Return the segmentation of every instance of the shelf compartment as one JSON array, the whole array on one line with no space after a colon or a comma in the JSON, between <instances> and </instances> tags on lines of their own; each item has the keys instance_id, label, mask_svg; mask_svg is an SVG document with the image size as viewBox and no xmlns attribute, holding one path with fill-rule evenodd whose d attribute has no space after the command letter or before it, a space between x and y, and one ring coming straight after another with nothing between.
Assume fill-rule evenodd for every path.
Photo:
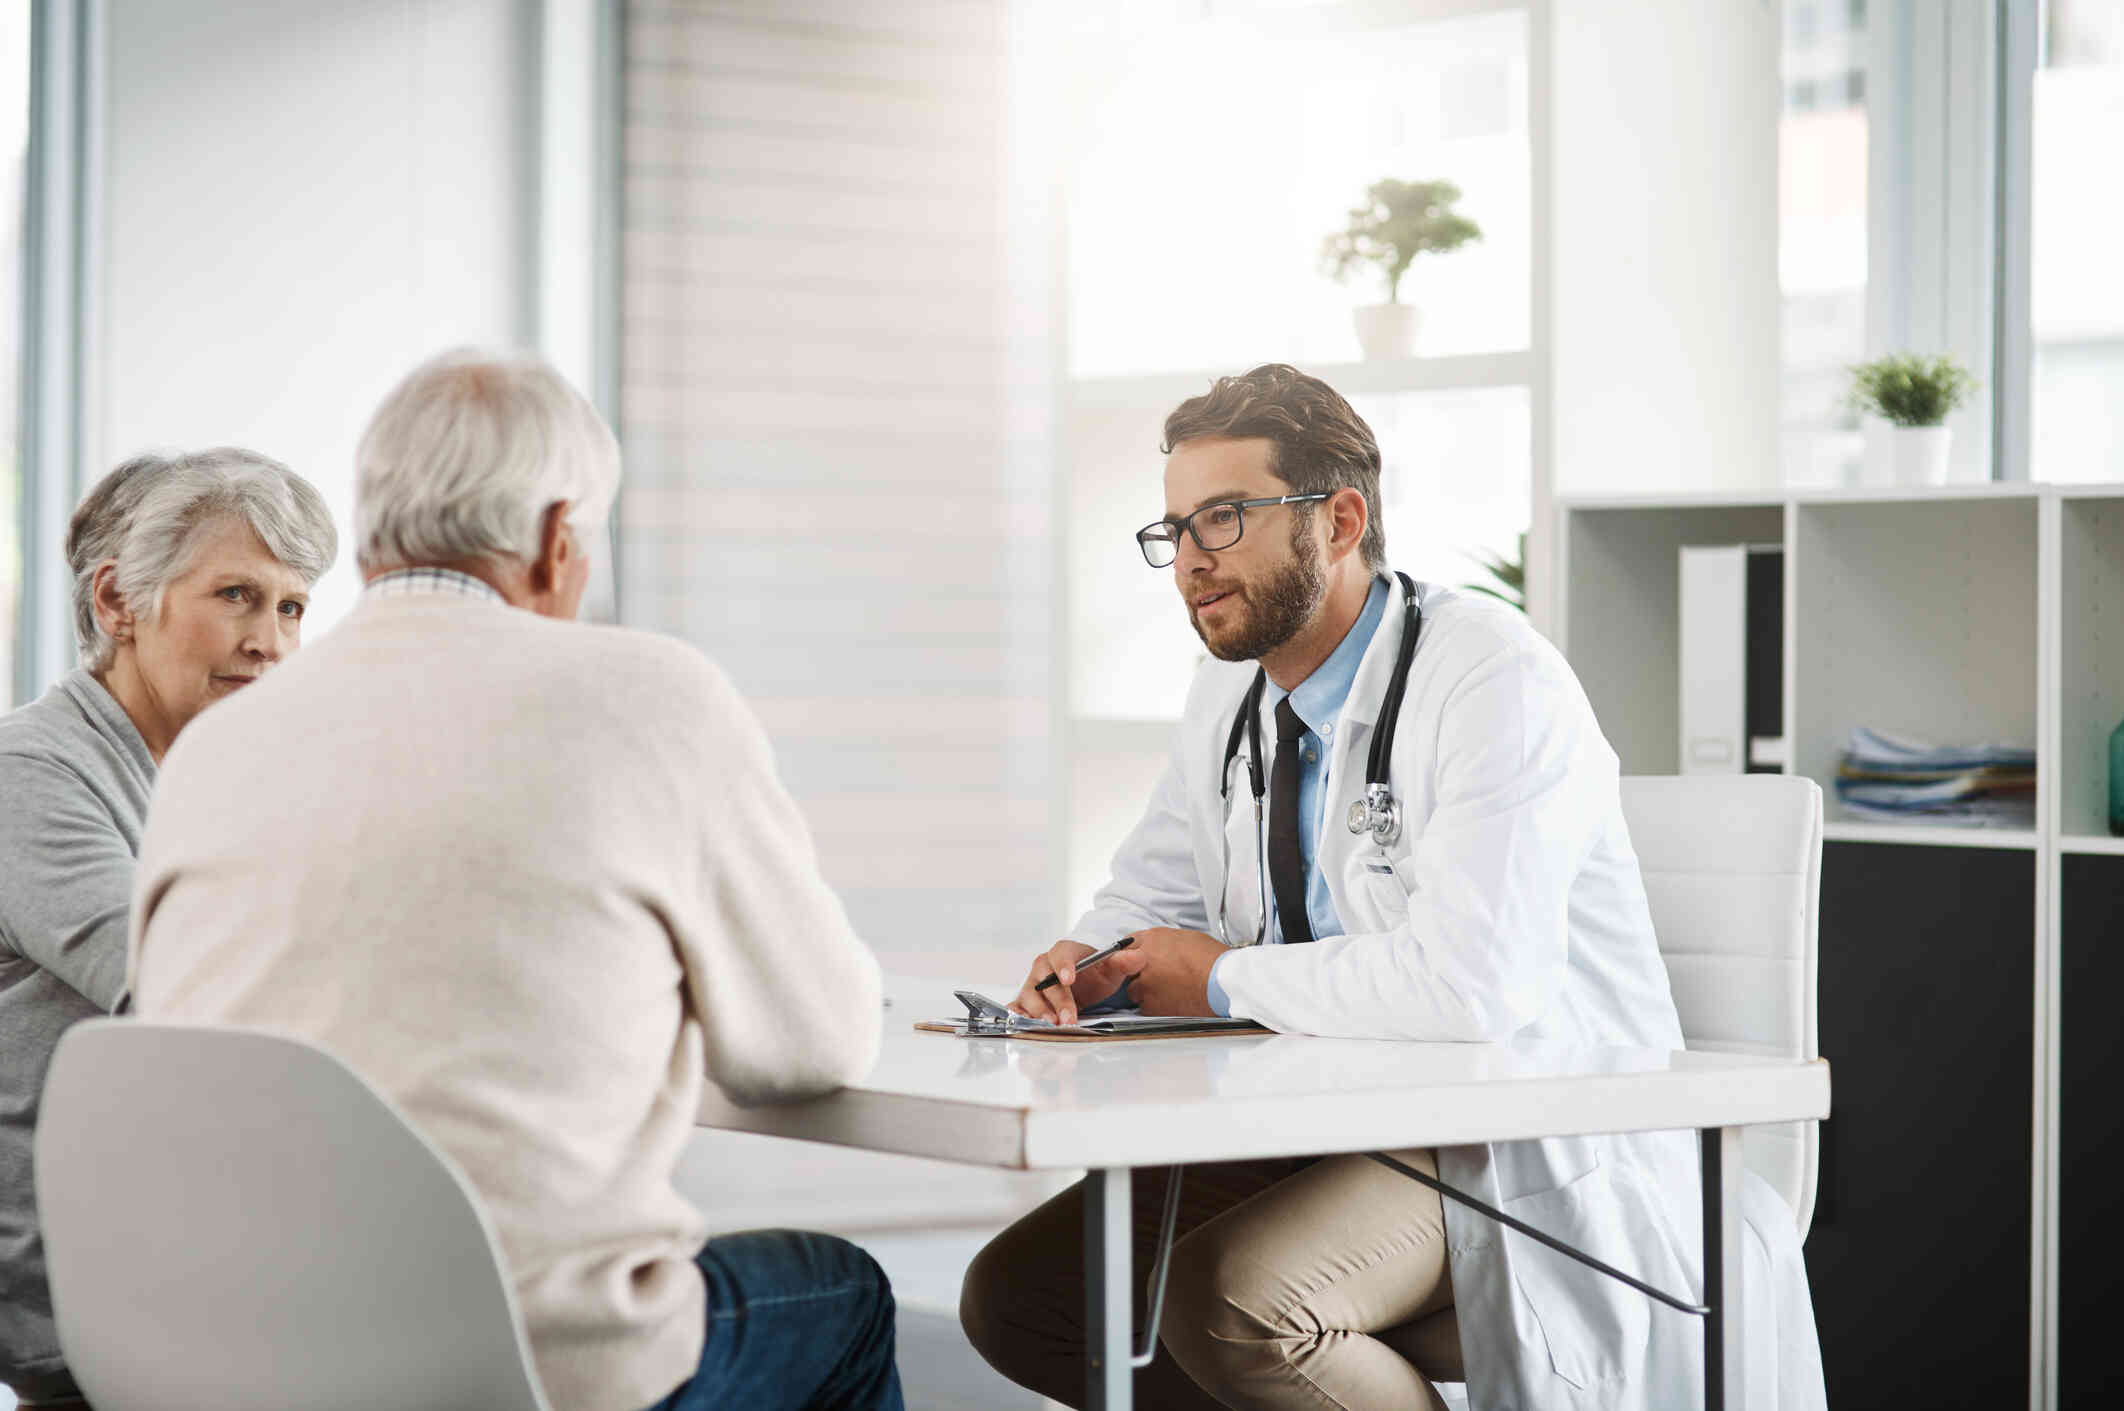
<instances>
[{"instance_id":1,"label":"shelf compartment","mask_svg":"<svg viewBox=\"0 0 2124 1411\"><path fill-rule=\"evenodd\" d=\"M1940 744L2004 743L2039 748L2038 591L2039 496L1991 495L1919 501L1798 504L1788 562L1793 653L1788 731L1793 742L1793 771L1821 783L1834 818L1834 782L1852 728L1863 725ZM1985 829L1978 836L2011 836Z\"/></svg>"},{"instance_id":2,"label":"shelf compartment","mask_svg":"<svg viewBox=\"0 0 2124 1411\"><path fill-rule=\"evenodd\" d=\"M2060 677L2057 779L2060 834L2107 840L2107 748L2109 736L2124 718L2124 495L2063 498L2059 506Z\"/></svg>"},{"instance_id":3,"label":"shelf compartment","mask_svg":"<svg viewBox=\"0 0 2124 1411\"><path fill-rule=\"evenodd\" d=\"M1785 511L1781 504L1693 504L1664 509L1578 507L1565 514L1562 550L1569 587L1562 630L1565 649L1625 774L1674 774L1680 770L1679 550L1686 546L1784 543Z\"/></svg>"}]
</instances>

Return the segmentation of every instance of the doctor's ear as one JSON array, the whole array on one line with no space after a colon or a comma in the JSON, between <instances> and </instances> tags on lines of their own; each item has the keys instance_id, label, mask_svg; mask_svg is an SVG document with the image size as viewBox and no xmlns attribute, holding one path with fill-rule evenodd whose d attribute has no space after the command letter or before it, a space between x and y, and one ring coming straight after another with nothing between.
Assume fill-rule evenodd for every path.
<instances>
[{"instance_id":1,"label":"doctor's ear","mask_svg":"<svg viewBox=\"0 0 2124 1411\"><path fill-rule=\"evenodd\" d=\"M116 585L116 559L108 559L99 564L92 579L91 592L92 607L99 627L114 642L129 642L134 634L134 616Z\"/></svg>"},{"instance_id":2,"label":"doctor's ear","mask_svg":"<svg viewBox=\"0 0 2124 1411\"><path fill-rule=\"evenodd\" d=\"M1351 487L1345 487L1336 491L1322 507L1327 511L1330 557L1340 557L1343 553L1356 551L1361 545L1369 520L1368 508L1363 492Z\"/></svg>"}]
</instances>

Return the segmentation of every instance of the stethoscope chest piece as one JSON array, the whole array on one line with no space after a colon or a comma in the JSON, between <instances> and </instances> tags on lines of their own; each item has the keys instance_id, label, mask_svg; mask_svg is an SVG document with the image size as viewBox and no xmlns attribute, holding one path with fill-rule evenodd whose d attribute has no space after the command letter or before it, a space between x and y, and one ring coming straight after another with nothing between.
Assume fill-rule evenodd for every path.
<instances>
[{"instance_id":1,"label":"stethoscope chest piece","mask_svg":"<svg viewBox=\"0 0 2124 1411\"><path fill-rule=\"evenodd\" d=\"M1347 812L1347 826L1353 835L1369 834L1381 849L1392 846L1402 835L1402 809L1386 784L1394 736L1422 623L1422 609L1414 581L1405 574L1396 574L1403 595L1404 627L1392 673L1382 704L1368 762L1366 792ZM1231 768L1245 740L1248 779L1254 808L1257 859L1262 851L1262 824L1267 783L1262 762L1260 707L1266 688L1266 673L1258 669L1227 734L1220 791L1228 809L1231 796ZM1255 942L1265 939L1270 905L1267 868L1258 866L1259 912ZM1225 836L1225 877L1231 877L1229 832ZM1220 901L1219 931L1224 931L1229 917ZM1243 944L1226 933L1226 944Z\"/></svg>"},{"instance_id":2,"label":"stethoscope chest piece","mask_svg":"<svg viewBox=\"0 0 2124 1411\"><path fill-rule=\"evenodd\" d=\"M1365 797L1351 804L1347 814L1347 829L1354 835L1370 834L1374 842L1382 848L1391 846L1399 839L1402 829L1402 817L1400 805L1383 782L1368 783Z\"/></svg>"}]
</instances>

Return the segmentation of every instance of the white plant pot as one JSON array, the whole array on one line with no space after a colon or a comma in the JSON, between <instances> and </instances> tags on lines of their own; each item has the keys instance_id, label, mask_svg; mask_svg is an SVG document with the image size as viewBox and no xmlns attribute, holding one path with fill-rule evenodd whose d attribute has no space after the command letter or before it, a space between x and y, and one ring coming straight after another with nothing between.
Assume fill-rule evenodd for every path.
<instances>
[{"instance_id":1,"label":"white plant pot","mask_svg":"<svg viewBox=\"0 0 2124 1411\"><path fill-rule=\"evenodd\" d=\"M1405 358L1414 355L1420 315L1416 307L1397 303L1388 303L1353 308L1353 317L1358 340L1367 361Z\"/></svg>"},{"instance_id":2,"label":"white plant pot","mask_svg":"<svg viewBox=\"0 0 2124 1411\"><path fill-rule=\"evenodd\" d=\"M1866 482L1883 486L1917 486L1946 484L1949 473L1952 430L1947 426L1903 427L1870 418L1865 424Z\"/></svg>"}]
</instances>

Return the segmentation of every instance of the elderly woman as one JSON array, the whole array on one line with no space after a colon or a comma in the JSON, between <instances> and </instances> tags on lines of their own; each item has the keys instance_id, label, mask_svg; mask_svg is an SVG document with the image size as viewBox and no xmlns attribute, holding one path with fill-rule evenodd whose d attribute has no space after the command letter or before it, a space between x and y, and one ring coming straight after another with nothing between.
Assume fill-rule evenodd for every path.
<instances>
[{"instance_id":1,"label":"elderly woman","mask_svg":"<svg viewBox=\"0 0 2124 1411\"><path fill-rule=\"evenodd\" d=\"M172 457L145 455L122 464L97 485L73 515L67 544L82 665L33 703L0 717L0 1379L29 1405L79 1403L57 1343L31 1191L32 1136L47 1065L61 1033L75 1021L109 1012L121 997L127 961L127 910L137 852L158 767L179 732L217 699L251 682L298 644L308 589L335 557L338 538L317 490L277 462L245 450L225 448Z\"/></svg>"}]
</instances>

